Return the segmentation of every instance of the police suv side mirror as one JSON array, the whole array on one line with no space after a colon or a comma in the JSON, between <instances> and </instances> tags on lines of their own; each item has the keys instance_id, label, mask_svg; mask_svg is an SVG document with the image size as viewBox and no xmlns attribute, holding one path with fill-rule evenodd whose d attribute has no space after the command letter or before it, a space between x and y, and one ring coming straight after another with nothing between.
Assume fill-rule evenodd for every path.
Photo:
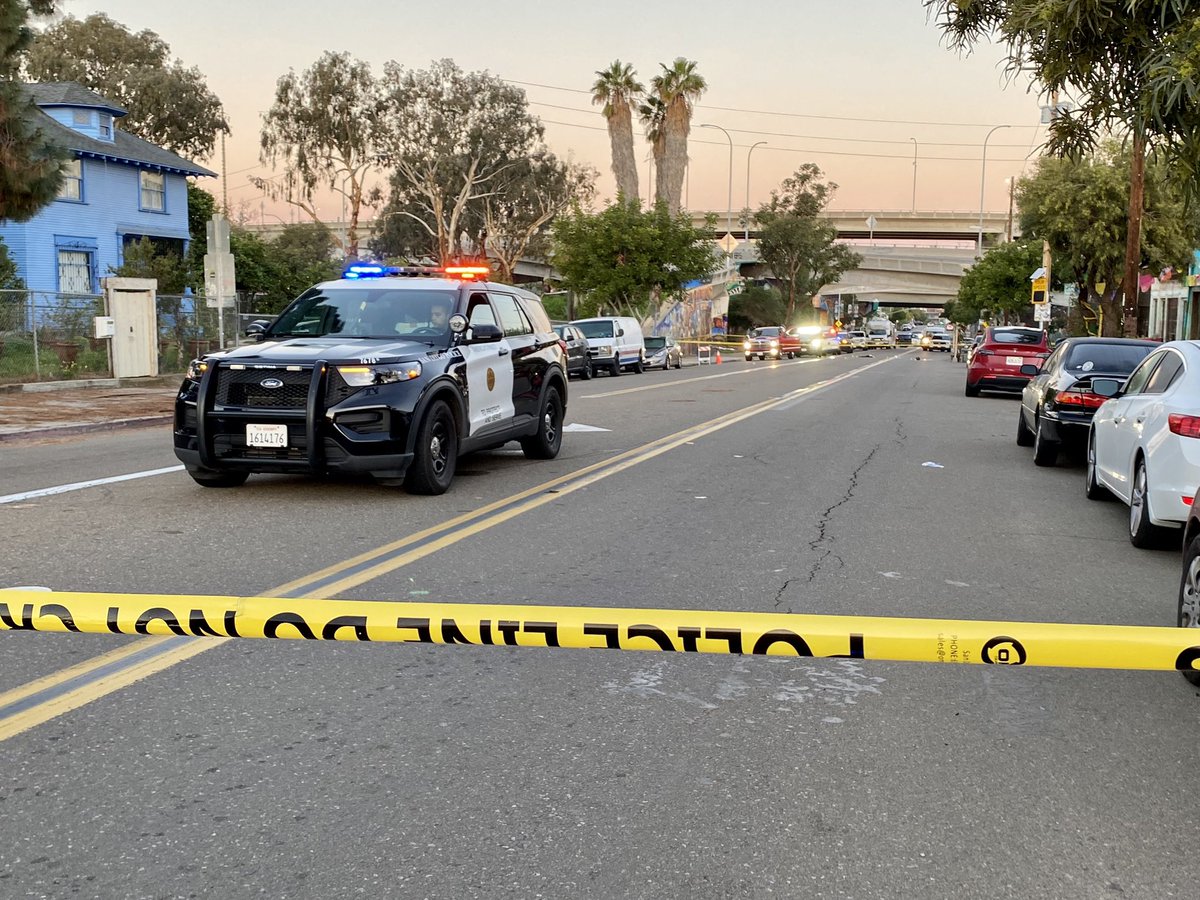
<instances>
[{"instance_id":1,"label":"police suv side mirror","mask_svg":"<svg viewBox=\"0 0 1200 900\"><path fill-rule=\"evenodd\" d=\"M503 337L503 333L498 326L491 324L480 324L473 326L471 343L493 342L500 341Z\"/></svg>"},{"instance_id":2,"label":"police suv side mirror","mask_svg":"<svg viewBox=\"0 0 1200 900\"><path fill-rule=\"evenodd\" d=\"M244 333L246 337L256 342L260 342L264 339L266 330L270 323L268 320L256 320L247 326Z\"/></svg>"}]
</instances>

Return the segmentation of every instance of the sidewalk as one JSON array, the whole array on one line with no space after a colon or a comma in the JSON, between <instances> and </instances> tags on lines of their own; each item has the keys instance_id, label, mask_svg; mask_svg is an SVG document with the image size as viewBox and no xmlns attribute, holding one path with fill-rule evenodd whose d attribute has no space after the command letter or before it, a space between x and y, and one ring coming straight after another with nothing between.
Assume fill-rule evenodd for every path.
<instances>
[{"instance_id":1,"label":"sidewalk","mask_svg":"<svg viewBox=\"0 0 1200 900\"><path fill-rule=\"evenodd\" d=\"M59 382L18 385L0 385L0 442L34 438L51 437L133 427L169 424L172 420L175 396L182 376L171 376L131 379L103 379L84 382Z\"/></svg>"}]
</instances>

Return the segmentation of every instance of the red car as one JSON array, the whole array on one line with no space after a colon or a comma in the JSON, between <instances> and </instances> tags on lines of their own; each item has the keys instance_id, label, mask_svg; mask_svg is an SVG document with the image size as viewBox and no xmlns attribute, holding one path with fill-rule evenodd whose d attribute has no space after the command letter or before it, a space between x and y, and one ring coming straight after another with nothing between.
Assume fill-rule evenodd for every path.
<instances>
[{"instance_id":1,"label":"red car","mask_svg":"<svg viewBox=\"0 0 1200 900\"><path fill-rule=\"evenodd\" d=\"M1030 380L1030 376L1020 372L1021 366L1028 364L1039 366L1049 354L1046 331L1020 326L988 327L968 365L965 389L965 396L976 397L982 390L1021 393Z\"/></svg>"}]
</instances>

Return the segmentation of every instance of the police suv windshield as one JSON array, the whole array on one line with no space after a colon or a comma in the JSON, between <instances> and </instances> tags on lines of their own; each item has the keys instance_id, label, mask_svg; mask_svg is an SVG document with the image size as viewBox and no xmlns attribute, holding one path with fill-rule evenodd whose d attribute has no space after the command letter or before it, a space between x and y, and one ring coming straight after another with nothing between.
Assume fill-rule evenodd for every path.
<instances>
[{"instance_id":1,"label":"police suv windshield","mask_svg":"<svg viewBox=\"0 0 1200 900\"><path fill-rule=\"evenodd\" d=\"M355 285L351 287L313 288L305 292L284 311L268 330L267 339L336 335L340 337L382 339L411 339L433 344L449 345L450 335L448 320L455 301L456 292L439 289L396 289L383 286Z\"/></svg>"}]
</instances>

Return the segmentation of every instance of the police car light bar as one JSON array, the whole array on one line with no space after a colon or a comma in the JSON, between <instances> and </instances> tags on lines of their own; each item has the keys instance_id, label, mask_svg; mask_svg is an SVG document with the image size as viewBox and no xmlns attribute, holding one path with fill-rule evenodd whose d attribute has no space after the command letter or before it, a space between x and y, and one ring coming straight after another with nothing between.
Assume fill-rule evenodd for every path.
<instances>
[{"instance_id":1,"label":"police car light bar","mask_svg":"<svg viewBox=\"0 0 1200 900\"><path fill-rule=\"evenodd\" d=\"M446 274L453 277L459 277L465 280L473 280L480 277L485 277L489 274L489 270L487 266L449 266L444 269Z\"/></svg>"},{"instance_id":2,"label":"police car light bar","mask_svg":"<svg viewBox=\"0 0 1200 900\"><path fill-rule=\"evenodd\" d=\"M350 265L343 270L342 278L352 280L388 277L434 276L446 276L470 280L487 277L489 271L486 266L416 267L390 266L357 263Z\"/></svg>"}]
</instances>

